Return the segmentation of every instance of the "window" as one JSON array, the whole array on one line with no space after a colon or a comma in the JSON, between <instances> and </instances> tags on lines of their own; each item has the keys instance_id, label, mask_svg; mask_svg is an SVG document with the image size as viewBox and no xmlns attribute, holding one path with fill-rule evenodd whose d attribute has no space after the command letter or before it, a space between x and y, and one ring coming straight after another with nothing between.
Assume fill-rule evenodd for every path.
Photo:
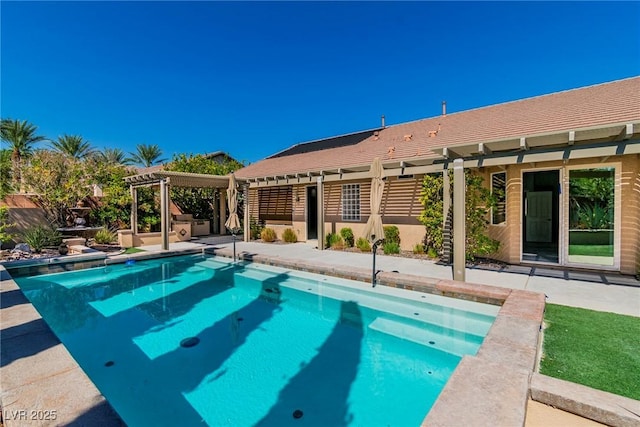
<instances>
[{"instance_id":1,"label":"window","mask_svg":"<svg viewBox=\"0 0 640 427\"><path fill-rule=\"evenodd\" d=\"M359 221L361 217L360 216L360 184L346 184L342 186L342 220L347 221Z\"/></svg>"},{"instance_id":2,"label":"window","mask_svg":"<svg viewBox=\"0 0 640 427\"><path fill-rule=\"evenodd\" d=\"M492 209L491 224L496 225L505 223L506 219L506 172L501 172L491 174L491 193L497 198L497 205Z\"/></svg>"},{"instance_id":3,"label":"window","mask_svg":"<svg viewBox=\"0 0 640 427\"><path fill-rule=\"evenodd\" d=\"M292 221L293 206L293 199L292 186L285 186L283 187L273 187L261 189L258 190L259 208L259 220L279 220Z\"/></svg>"}]
</instances>

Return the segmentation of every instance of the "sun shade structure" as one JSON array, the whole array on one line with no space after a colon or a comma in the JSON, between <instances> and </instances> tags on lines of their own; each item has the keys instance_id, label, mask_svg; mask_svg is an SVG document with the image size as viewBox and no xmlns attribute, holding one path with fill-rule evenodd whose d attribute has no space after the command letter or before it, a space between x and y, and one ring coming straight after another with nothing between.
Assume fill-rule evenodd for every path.
<instances>
[{"instance_id":1,"label":"sun shade structure","mask_svg":"<svg viewBox=\"0 0 640 427\"><path fill-rule=\"evenodd\" d=\"M137 187L160 186L161 214L161 245L163 250L167 250L169 246L170 218L170 195L169 190L170 186L192 188L205 188L220 189L231 188L231 180L233 180L234 192L237 185L235 176L226 176L181 172L159 170L127 177L123 180L130 185L132 197L131 233L137 234ZM220 203L220 216L222 225L226 212L223 191ZM229 210L235 213L235 222L239 229L239 222L237 216L237 197L233 198L234 210L231 209L231 199L229 203ZM224 226L234 225L230 217Z\"/></svg>"},{"instance_id":2,"label":"sun shade structure","mask_svg":"<svg viewBox=\"0 0 640 427\"><path fill-rule=\"evenodd\" d=\"M370 203L371 213L364 230L364 235L373 243L384 238L384 232L381 214L381 205L384 189L384 180L383 182L384 173L381 161L379 157L376 157L373 161L370 170L372 178L371 184Z\"/></svg>"}]
</instances>

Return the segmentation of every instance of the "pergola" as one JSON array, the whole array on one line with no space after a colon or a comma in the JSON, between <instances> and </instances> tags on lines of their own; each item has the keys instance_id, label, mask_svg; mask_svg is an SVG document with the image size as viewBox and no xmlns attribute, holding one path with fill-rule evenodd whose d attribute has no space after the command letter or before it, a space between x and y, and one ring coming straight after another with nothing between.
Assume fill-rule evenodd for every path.
<instances>
[{"instance_id":1,"label":"pergola","mask_svg":"<svg viewBox=\"0 0 640 427\"><path fill-rule=\"evenodd\" d=\"M131 217L131 233L137 234L138 221L137 216L138 202L137 189L141 187L159 186L160 190L161 232L161 245L163 250L169 249L170 215L170 197L169 188L173 186L177 187L198 188L227 189L229 184L229 176L202 174L161 170L152 172L135 175L124 178L125 182L129 184L132 198ZM220 191L219 207L217 205L221 234L225 234L226 210L226 191ZM248 221L246 218L249 209L245 209L245 237L247 233ZM239 184L243 184L244 180L238 180Z\"/></svg>"}]
</instances>

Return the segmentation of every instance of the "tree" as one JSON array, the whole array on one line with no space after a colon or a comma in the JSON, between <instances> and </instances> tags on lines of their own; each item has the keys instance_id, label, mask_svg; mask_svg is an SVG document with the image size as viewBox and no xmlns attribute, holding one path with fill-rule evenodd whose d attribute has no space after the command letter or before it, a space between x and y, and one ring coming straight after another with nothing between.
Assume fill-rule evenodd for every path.
<instances>
[{"instance_id":1,"label":"tree","mask_svg":"<svg viewBox=\"0 0 640 427\"><path fill-rule=\"evenodd\" d=\"M214 175L226 175L243 167L243 164L227 156L224 160L220 161L205 155L182 154L174 156L171 162L165 166L165 170L183 172L209 174ZM193 214L195 218L211 218L213 215L214 207L218 201L218 195L214 189L206 188L191 188L171 187L171 200L184 212L188 212ZM242 217L242 212L238 212L241 219Z\"/></svg>"},{"instance_id":2,"label":"tree","mask_svg":"<svg viewBox=\"0 0 640 427\"><path fill-rule=\"evenodd\" d=\"M130 155L129 159L132 163L137 164L147 167L149 167L163 162L167 159L159 159L162 155L162 150L155 144L137 144L135 153L129 153Z\"/></svg>"},{"instance_id":3,"label":"tree","mask_svg":"<svg viewBox=\"0 0 640 427\"><path fill-rule=\"evenodd\" d=\"M11 172L12 166L11 159L12 153L10 149L0 149L0 199L4 199L6 195L12 192L12 170Z\"/></svg>"},{"instance_id":4,"label":"tree","mask_svg":"<svg viewBox=\"0 0 640 427\"><path fill-rule=\"evenodd\" d=\"M45 136L36 135L37 127L25 120L24 121L9 119L1 119L0 132L2 141L8 143L11 151L13 190L16 191L21 189L22 178L21 171L23 159L29 158L33 153L35 143L45 140Z\"/></svg>"},{"instance_id":5,"label":"tree","mask_svg":"<svg viewBox=\"0 0 640 427\"><path fill-rule=\"evenodd\" d=\"M499 242L487 236L488 216L490 209L496 205L496 198L491 194L490 190L484 187L482 177L474 174L469 170L465 168L465 176L466 186L465 197L466 235L465 239L466 251L466 258L472 260L478 255L488 255L497 251L499 247ZM424 208L418 219L426 227L426 245L441 253L444 240L442 232L444 220L443 211L443 179L442 174L428 174L424 176L420 201ZM453 193L452 186L449 193Z\"/></svg>"},{"instance_id":6,"label":"tree","mask_svg":"<svg viewBox=\"0 0 640 427\"><path fill-rule=\"evenodd\" d=\"M66 218L70 213L68 208L76 206L76 203L91 194L92 172L84 163L74 158L66 156L62 153L46 150L37 150L32 157L29 167L24 169L24 181L37 195L38 204L44 209L50 222L65 226Z\"/></svg>"},{"instance_id":7,"label":"tree","mask_svg":"<svg viewBox=\"0 0 640 427\"><path fill-rule=\"evenodd\" d=\"M82 136L78 135L71 135L63 134L65 135L59 136L57 140L51 142L51 147L56 151L78 160L85 158L93 153L94 151L89 141L84 140Z\"/></svg>"},{"instance_id":8,"label":"tree","mask_svg":"<svg viewBox=\"0 0 640 427\"><path fill-rule=\"evenodd\" d=\"M116 148L104 148L103 150L95 153L96 157L101 161L108 164L117 165L126 165L130 164L130 160L126 156L123 150Z\"/></svg>"}]
</instances>

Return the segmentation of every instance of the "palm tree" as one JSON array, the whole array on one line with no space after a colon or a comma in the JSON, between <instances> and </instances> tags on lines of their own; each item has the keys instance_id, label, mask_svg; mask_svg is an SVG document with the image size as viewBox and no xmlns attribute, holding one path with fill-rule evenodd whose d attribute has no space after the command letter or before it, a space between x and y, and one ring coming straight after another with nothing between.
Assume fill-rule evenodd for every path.
<instances>
[{"instance_id":1,"label":"palm tree","mask_svg":"<svg viewBox=\"0 0 640 427\"><path fill-rule=\"evenodd\" d=\"M116 148L105 148L101 151L95 153L98 159L108 164L119 164L126 165L130 163L130 159L127 158L123 150Z\"/></svg>"},{"instance_id":2,"label":"palm tree","mask_svg":"<svg viewBox=\"0 0 640 427\"><path fill-rule=\"evenodd\" d=\"M92 154L94 150L91 146L90 142L85 140L81 135L69 135L65 134L59 137L56 141L51 141L51 147L55 150L65 155L78 160L86 157Z\"/></svg>"},{"instance_id":3,"label":"palm tree","mask_svg":"<svg viewBox=\"0 0 640 427\"><path fill-rule=\"evenodd\" d=\"M139 164L143 166L148 167L161 163L165 161L165 159L159 159L162 155L162 150L155 144L137 144L136 149L137 149L136 153L130 153L129 152L130 156L129 160L135 164Z\"/></svg>"},{"instance_id":4,"label":"palm tree","mask_svg":"<svg viewBox=\"0 0 640 427\"><path fill-rule=\"evenodd\" d=\"M9 119L2 119L0 126L0 133L2 141L8 143L11 151L12 171L13 187L14 191L20 189L21 179L21 175L20 170L23 158L27 158L31 156L33 152L33 146L38 142L45 140L45 137L36 134L37 126L30 123L25 120L24 121Z\"/></svg>"}]
</instances>

